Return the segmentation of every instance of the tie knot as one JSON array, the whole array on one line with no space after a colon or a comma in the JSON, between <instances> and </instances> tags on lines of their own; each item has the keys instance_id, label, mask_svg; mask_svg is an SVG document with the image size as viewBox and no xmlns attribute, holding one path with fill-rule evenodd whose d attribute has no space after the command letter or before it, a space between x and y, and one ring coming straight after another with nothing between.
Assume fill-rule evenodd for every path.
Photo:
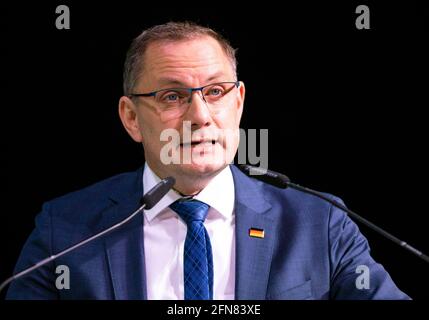
<instances>
[{"instance_id":1,"label":"tie knot","mask_svg":"<svg viewBox=\"0 0 429 320\"><path fill-rule=\"evenodd\" d=\"M204 222L208 212L209 207L206 203L196 200L184 200L180 199L170 205L170 208L176 212L185 222L187 225L195 221L199 221Z\"/></svg>"}]
</instances>

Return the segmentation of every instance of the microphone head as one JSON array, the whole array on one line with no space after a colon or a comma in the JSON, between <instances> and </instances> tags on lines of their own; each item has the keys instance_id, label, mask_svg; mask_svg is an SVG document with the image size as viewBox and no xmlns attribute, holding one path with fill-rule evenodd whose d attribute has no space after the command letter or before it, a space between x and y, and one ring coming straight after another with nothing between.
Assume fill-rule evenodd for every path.
<instances>
[{"instance_id":1,"label":"microphone head","mask_svg":"<svg viewBox=\"0 0 429 320\"><path fill-rule=\"evenodd\" d=\"M272 185L279 188L287 188L289 183L290 183L290 179L285 175L264 168L256 167L249 165L239 165L240 170L250 177L252 177Z\"/></svg>"},{"instance_id":2,"label":"microphone head","mask_svg":"<svg viewBox=\"0 0 429 320\"><path fill-rule=\"evenodd\" d=\"M146 204L145 208L143 209L148 210L155 206L168 192L174 185L176 180L172 177L168 177L162 180L144 195L141 200L141 204Z\"/></svg>"}]
</instances>

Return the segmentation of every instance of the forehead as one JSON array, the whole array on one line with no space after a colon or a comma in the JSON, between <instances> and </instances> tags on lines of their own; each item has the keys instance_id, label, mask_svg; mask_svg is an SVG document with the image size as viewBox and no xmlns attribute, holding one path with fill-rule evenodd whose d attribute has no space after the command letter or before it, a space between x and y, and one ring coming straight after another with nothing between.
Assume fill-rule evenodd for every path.
<instances>
[{"instance_id":1,"label":"forehead","mask_svg":"<svg viewBox=\"0 0 429 320\"><path fill-rule=\"evenodd\" d=\"M177 41L159 41L150 44L145 53L143 71L143 77L146 81L153 82L159 82L166 79L176 79L184 83L191 83L205 81L205 78L228 77L233 76L231 63L221 45L214 39L208 36L204 36L193 39Z\"/></svg>"}]
</instances>

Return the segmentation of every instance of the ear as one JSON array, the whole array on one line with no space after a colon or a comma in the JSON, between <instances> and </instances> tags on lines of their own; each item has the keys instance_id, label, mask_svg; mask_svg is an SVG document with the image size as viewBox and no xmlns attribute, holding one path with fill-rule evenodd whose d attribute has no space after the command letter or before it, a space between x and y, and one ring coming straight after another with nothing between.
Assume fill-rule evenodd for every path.
<instances>
[{"instance_id":1,"label":"ear","mask_svg":"<svg viewBox=\"0 0 429 320\"><path fill-rule=\"evenodd\" d=\"M241 81L240 80L240 85L237 91L237 108L238 122L240 122L243 111L245 95L245 86L243 82Z\"/></svg>"},{"instance_id":2,"label":"ear","mask_svg":"<svg viewBox=\"0 0 429 320\"><path fill-rule=\"evenodd\" d=\"M125 96L122 96L119 101L119 115L122 123L124 127L133 140L137 142L142 142L143 138L140 129L138 121L136 106L131 99Z\"/></svg>"}]
</instances>

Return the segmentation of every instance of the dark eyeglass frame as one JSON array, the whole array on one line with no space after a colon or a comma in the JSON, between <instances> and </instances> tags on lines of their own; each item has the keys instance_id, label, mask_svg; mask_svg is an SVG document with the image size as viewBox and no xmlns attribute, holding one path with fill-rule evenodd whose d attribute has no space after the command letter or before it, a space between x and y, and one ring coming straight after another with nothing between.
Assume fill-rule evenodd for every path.
<instances>
[{"instance_id":1,"label":"dark eyeglass frame","mask_svg":"<svg viewBox=\"0 0 429 320\"><path fill-rule=\"evenodd\" d=\"M191 101L192 93L196 91L201 91L201 95L205 101L203 90L208 87L220 84L234 84L237 89L240 85L240 81L226 81L222 82L219 82L206 85L201 87L189 88L182 87L168 88L162 89L147 93L133 93L128 95L129 98L136 97L151 97L151 96L155 97L157 93L172 90L170 91L179 90L186 90L190 92L189 102ZM225 95L231 91L234 87L234 86L224 94Z\"/></svg>"}]
</instances>

